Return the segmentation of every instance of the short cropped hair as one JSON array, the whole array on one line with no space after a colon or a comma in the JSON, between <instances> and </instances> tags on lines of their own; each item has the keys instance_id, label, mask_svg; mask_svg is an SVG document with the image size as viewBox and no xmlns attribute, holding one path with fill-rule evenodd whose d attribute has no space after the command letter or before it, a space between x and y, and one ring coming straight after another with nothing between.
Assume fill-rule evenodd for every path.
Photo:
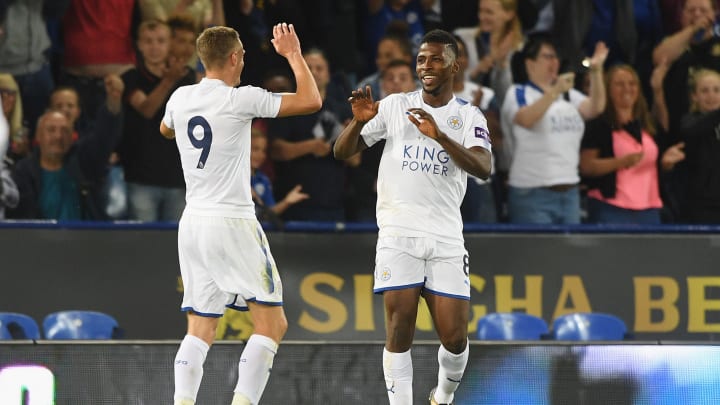
<instances>
[{"instance_id":1,"label":"short cropped hair","mask_svg":"<svg viewBox=\"0 0 720 405\"><path fill-rule=\"evenodd\" d=\"M192 15L187 13L177 13L172 15L168 18L167 23L173 33L177 30L182 30L192 32L196 34L198 30L197 25Z\"/></svg>"},{"instance_id":2,"label":"short cropped hair","mask_svg":"<svg viewBox=\"0 0 720 405\"><path fill-rule=\"evenodd\" d=\"M236 30L228 27L220 26L214 26L206 29L201 33L196 42L197 46L197 53L206 69L214 69L221 68L225 63L228 57L239 48L240 44L239 35Z\"/></svg>"},{"instance_id":3,"label":"short cropped hair","mask_svg":"<svg viewBox=\"0 0 720 405\"><path fill-rule=\"evenodd\" d=\"M453 35L446 31L438 29L434 29L425 34L425 35L422 39L421 43L437 43L445 45L446 49L450 49L451 53L451 57L455 60L457 59L459 52L457 42Z\"/></svg>"}]
</instances>

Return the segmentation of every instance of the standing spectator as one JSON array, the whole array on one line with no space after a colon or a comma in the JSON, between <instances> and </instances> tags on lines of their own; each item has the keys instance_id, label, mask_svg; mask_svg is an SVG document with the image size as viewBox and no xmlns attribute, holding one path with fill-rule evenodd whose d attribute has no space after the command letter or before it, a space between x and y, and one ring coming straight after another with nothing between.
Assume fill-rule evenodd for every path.
<instances>
[{"instance_id":1,"label":"standing spectator","mask_svg":"<svg viewBox=\"0 0 720 405\"><path fill-rule=\"evenodd\" d=\"M184 207L185 182L183 178L179 155L174 143L162 137L158 130L158 124L164 114L165 104L172 92L180 86L194 84L196 80L195 73L186 66L186 61L169 54L171 33L167 23L152 20L141 23L138 29L138 47L142 56L143 63L136 68L128 71L122 76L125 86L124 100L128 106L125 113L123 138L118 149L127 187L129 219L144 221L178 221Z\"/></svg>"},{"instance_id":2,"label":"standing spectator","mask_svg":"<svg viewBox=\"0 0 720 405\"><path fill-rule=\"evenodd\" d=\"M669 121L669 132L671 136L675 136L675 141L679 140L681 119L690 109L690 102L688 88L690 78L693 71L704 68L720 71L720 53L716 51L720 48L720 36L716 36L712 27L717 12L714 0L685 0L682 13L682 29L664 39L654 50L653 57L655 64L659 64L665 61L671 66L664 80L664 94L673 96L665 99Z\"/></svg>"},{"instance_id":3,"label":"standing spectator","mask_svg":"<svg viewBox=\"0 0 720 405\"><path fill-rule=\"evenodd\" d=\"M350 100L354 117L335 144L334 152L338 159L346 159L382 139L386 139L378 182L378 206L377 213L379 232L377 245L374 292L382 294L386 312L386 338L382 361L388 398L391 405L408 405L413 403L413 369L411 351L420 296L424 298L430 310L441 343L437 356L439 366L437 386L430 391L430 404L450 404L463 376L469 355L467 331L470 306L469 257L464 245L460 208L468 173L487 179L491 170L491 148L485 120L479 109L456 99L452 91L458 51L454 36L444 31L436 30L424 35L417 58L416 71L422 83L422 91L392 95L378 102L374 101L371 93L361 89L352 92Z\"/></svg>"},{"instance_id":4,"label":"standing spectator","mask_svg":"<svg viewBox=\"0 0 720 405\"><path fill-rule=\"evenodd\" d=\"M223 7L223 0L138 0L142 21L157 20L169 22L173 15L189 15L193 20L194 27L202 27L221 26L225 25L225 15Z\"/></svg>"},{"instance_id":5,"label":"standing spectator","mask_svg":"<svg viewBox=\"0 0 720 405\"><path fill-rule=\"evenodd\" d=\"M511 64L512 55L522 47L523 40L522 27L518 12L517 0L479 0L478 13L478 27L459 28L455 30L455 34L463 40L466 48L468 64L465 72L467 79L493 89L497 98L498 105L502 105L503 99L507 89L513 83Z\"/></svg>"},{"instance_id":6,"label":"standing spectator","mask_svg":"<svg viewBox=\"0 0 720 405\"><path fill-rule=\"evenodd\" d=\"M605 108L605 93L602 69L608 51L603 43L598 43L591 60L591 81L589 97L574 89L574 73L559 74L559 60L554 46L548 37L539 34L530 38L522 52L528 83L514 85L509 89L501 110L501 116L505 145L512 150L508 182L508 206L509 220L514 223L553 224L576 224L580 222L580 204L578 168L580 145L585 126L584 121L598 116Z\"/></svg>"},{"instance_id":7,"label":"standing spectator","mask_svg":"<svg viewBox=\"0 0 720 405\"><path fill-rule=\"evenodd\" d=\"M672 146L663 152L656 141L656 128L641 90L640 79L634 69L628 65L614 65L606 74L607 106L603 114L587 124L582 141L580 160L580 173L588 179L588 219L591 223L614 224L639 224L652 225L661 223L661 210L663 203L661 199L659 166L664 170L670 170L684 157L681 144Z\"/></svg>"},{"instance_id":8,"label":"standing spectator","mask_svg":"<svg viewBox=\"0 0 720 405\"><path fill-rule=\"evenodd\" d=\"M271 157L274 161L276 180L275 197L282 198L300 183L310 198L288 208L282 219L289 220L320 221L345 221L343 193L346 177L345 163L334 159L330 153L334 142L342 130L350 115L346 101L333 97L335 93L334 86L330 80L330 73L327 60L319 50L313 49L303 54L317 85L323 101L321 110L312 114L271 120L268 129L268 133L271 140Z\"/></svg>"},{"instance_id":9,"label":"standing spectator","mask_svg":"<svg viewBox=\"0 0 720 405\"><path fill-rule=\"evenodd\" d=\"M36 133L37 147L34 152L17 163L13 170L13 177L20 192L20 202L15 209L8 211L8 217L24 219L87 220L103 220L101 188L107 171L108 159L120 135L120 127L117 123L122 110L121 96L123 89L123 82L117 75L110 75L105 78L107 99L100 108L104 113L115 117L105 120L98 120L96 132L76 142L72 141L72 129L68 120L63 113L51 110L42 115L38 122Z\"/></svg>"},{"instance_id":10,"label":"standing spectator","mask_svg":"<svg viewBox=\"0 0 720 405\"><path fill-rule=\"evenodd\" d=\"M13 208L19 203L19 195L17 187L11 176L10 170L6 166L4 157L9 144L9 126L3 114L0 114L0 220L5 219L5 211L6 207ZM0 94L0 104L2 101L2 94Z\"/></svg>"},{"instance_id":11,"label":"standing spectator","mask_svg":"<svg viewBox=\"0 0 720 405\"><path fill-rule=\"evenodd\" d=\"M717 71L706 69L701 69L694 74L692 84L692 107L690 113L684 117L681 127L681 136L685 146L686 162L686 193L684 201L682 220L691 223L720 224L720 75Z\"/></svg>"},{"instance_id":12,"label":"standing spectator","mask_svg":"<svg viewBox=\"0 0 720 405\"><path fill-rule=\"evenodd\" d=\"M9 158L13 162L27 155L31 149L29 138L28 130L23 117L23 110L18 85L11 74L0 73L0 94L2 97L2 113L9 126L10 145L7 153Z\"/></svg>"},{"instance_id":13,"label":"standing spectator","mask_svg":"<svg viewBox=\"0 0 720 405\"><path fill-rule=\"evenodd\" d=\"M106 97L104 79L109 74L121 75L135 65L135 49L133 44L132 35L139 21L135 0L70 0L70 4L62 20L64 55L61 84L75 88L80 96L83 115L78 125L90 128L94 125L97 109L102 106Z\"/></svg>"},{"instance_id":14,"label":"standing spectator","mask_svg":"<svg viewBox=\"0 0 720 405\"><path fill-rule=\"evenodd\" d=\"M28 123L30 135L34 133L34 128L37 120L43 112L50 94L54 86L53 76L47 54L51 45L46 26L46 18L55 18L63 14L69 0L7 0L0 3L0 72L12 74L19 87L24 113Z\"/></svg>"}]
</instances>

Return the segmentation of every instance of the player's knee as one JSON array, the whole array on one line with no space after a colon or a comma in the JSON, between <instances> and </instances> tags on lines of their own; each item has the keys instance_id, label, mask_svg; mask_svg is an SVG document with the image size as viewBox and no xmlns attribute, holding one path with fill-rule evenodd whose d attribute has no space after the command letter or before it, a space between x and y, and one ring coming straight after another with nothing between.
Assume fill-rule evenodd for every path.
<instances>
[{"instance_id":1,"label":"player's knee","mask_svg":"<svg viewBox=\"0 0 720 405\"><path fill-rule=\"evenodd\" d=\"M452 334L454 335L445 338L441 338L441 342L445 349L452 353L456 354L460 354L465 350L467 343L467 336L459 334Z\"/></svg>"}]
</instances>

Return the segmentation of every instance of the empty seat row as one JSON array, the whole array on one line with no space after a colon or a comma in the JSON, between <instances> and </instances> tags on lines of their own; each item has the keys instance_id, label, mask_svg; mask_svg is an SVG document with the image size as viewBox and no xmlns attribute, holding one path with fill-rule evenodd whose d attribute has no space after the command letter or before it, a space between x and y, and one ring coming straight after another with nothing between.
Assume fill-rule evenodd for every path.
<instances>
[{"instance_id":1,"label":"empty seat row","mask_svg":"<svg viewBox=\"0 0 720 405\"><path fill-rule=\"evenodd\" d=\"M477 338L483 340L539 340L580 341L611 341L624 340L630 338L624 321L616 316L603 313L574 313L561 316L553 320L551 330L543 319L526 313L513 312L511 313L492 313L483 317L478 321L477 330Z\"/></svg>"},{"instance_id":2,"label":"empty seat row","mask_svg":"<svg viewBox=\"0 0 720 405\"><path fill-rule=\"evenodd\" d=\"M72 311L68 310L51 313L44 318L42 324L42 334L38 324L34 318L25 314L12 312L0 312L0 339L28 339L37 340L42 338L51 340L70 339L84 340L101 339L115 339L121 337L122 331L117 321L110 315L101 312L80 310Z\"/></svg>"}]
</instances>

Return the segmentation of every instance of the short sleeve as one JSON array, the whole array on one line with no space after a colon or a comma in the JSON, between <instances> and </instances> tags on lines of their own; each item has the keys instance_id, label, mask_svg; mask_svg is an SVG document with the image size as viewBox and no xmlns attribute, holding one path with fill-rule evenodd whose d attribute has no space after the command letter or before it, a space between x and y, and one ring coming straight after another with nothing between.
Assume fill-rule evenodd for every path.
<instances>
[{"instance_id":1,"label":"short sleeve","mask_svg":"<svg viewBox=\"0 0 720 405\"><path fill-rule=\"evenodd\" d=\"M387 138L387 122L386 118L387 114L388 103L381 99L378 110L378 114L363 127L361 131L361 135L366 145L369 147L382 140Z\"/></svg>"},{"instance_id":2,"label":"short sleeve","mask_svg":"<svg viewBox=\"0 0 720 405\"><path fill-rule=\"evenodd\" d=\"M492 152L489 130L487 124L487 120L478 107L470 105L468 115L470 125L465 126L465 130L463 136L463 146L470 148L477 146L479 146Z\"/></svg>"},{"instance_id":3,"label":"short sleeve","mask_svg":"<svg viewBox=\"0 0 720 405\"><path fill-rule=\"evenodd\" d=\"M234 110L241 116L247 119L257 118L274 118L278 115L282 98L282 94L272 93L264 89L252 86L244 86L233 90L231 94Z\"/></svg>"},{"instance_id":4,"label":"short sleeve","mask_svg":"<svg viewBox=\"0 0 720 405\"><path fill-rule=\"evenodd\" d=\"M569 101L575 108L579 108L580 104L585 100L588 98L585 94L575 89L571 89L569 93Z\"/></svg>"},{"instance_id":5,"label":"short sleeve","mask_svg":"<svg viewBox=\"0 0 720 405\"><path fill-rule=\"evenodd\" d=\"M172 94L167 103L165 108L165 112L162 120L166 127L170 129L174 130L174 121L172 115L174 108L174 101L176 92Z\"/></svg>"}]
</instances>

